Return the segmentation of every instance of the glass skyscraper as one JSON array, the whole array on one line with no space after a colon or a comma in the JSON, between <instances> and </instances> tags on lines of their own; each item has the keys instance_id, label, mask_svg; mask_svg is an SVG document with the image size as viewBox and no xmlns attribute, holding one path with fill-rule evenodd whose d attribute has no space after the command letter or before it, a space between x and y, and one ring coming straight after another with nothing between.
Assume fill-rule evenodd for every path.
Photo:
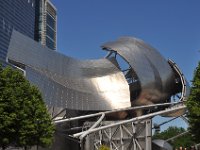
<instances>
[{"instance_id":1,"label":"glass skyscraper","mask_svg":"<svg viewBox=\"0 0 200 150\"><path fill-rule=\"evenodd\" d=\"M5 62L10 39L12 32L13 28L14 29L22 33L27 36L32 37L30 38L34 39L34 32L35 12L35 0L0 0L0 60L1 62Z\"/></svg>"},{"instance_id":2,"label":"glass skyscraper","mask_svg":"<svg viewBox=\"0 0 200 150\"><path fill-rule=\"evenodd\" d=\"M48 0L0 0L0 63L6 64L5 62L8 48L12 31L13 29L18 31L23 34L37 41L53 50L56 50L56 23L57 15L55 6Z\"/></svg>"},{"instance_id":3,"label":"glass skyscraper","mask_svg":"<svg viewBox=\"0 0 200 150\"><path fill-rule=\"evenodd\" d=\"M57 19L57 11L54 5L48 0L36 0L36 11L35 28L35 40L39 42L43 45L45 45L51 49L56 50L56 41L57 41L56 37Z\"/></svg>"}]
</instances>

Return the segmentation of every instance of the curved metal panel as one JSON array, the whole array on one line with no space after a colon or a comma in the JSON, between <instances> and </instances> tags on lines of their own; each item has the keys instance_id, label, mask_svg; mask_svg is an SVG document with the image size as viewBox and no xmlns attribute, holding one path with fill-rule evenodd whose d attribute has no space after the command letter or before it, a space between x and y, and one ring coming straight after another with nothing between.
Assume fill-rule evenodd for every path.
<instances>
[{"instance_id":1,"label":"curved metal panel","mask_svg":"<svg viewBox=\"0 0 200 150\"><path fill-rule=\"evenodd\" d=\"M93 110L97 111L110 110L120 108L130 107L130 97L129 88L125 78L122 72L112 63L108 59L90 60L81 61L61 54L44 47L30 39L17 32L13 32L8 53L8 59L19 63L25 65L26 73L27 78L33 83L37 85L42 92L43 96L45 99L46 103L50 106L60 107L77 110Z\"/></svg>"},{"instance_id":2,"label":"curved metal panel","mask_svg":"<svg viewBox=\"0 0 200 150\"><path fill-rule=\"evenodd\" d=\"M50 106L54 106L60 108L64 108L76 110L91 111L100 111L116 109L139 105L146 105L156 103L160 103L165 101L169 101L169 97L179 92L181 92L177 86L176 79L182 79L182 77L176 75L180 74L180 71L176 72L177 69L172 66L153 48L142 41L135 38L122 38L114 42L110 42L103 45L103 49L119 54L130 66L130 67L124 76L115 57L107 59L106 58L95 60L79 60L72 58L51 50L43 46L29 38L15 31L14 31L12 35L8 53L8 59L25 67L26 73L26 77L33 83L38 86L41 91L46 102ZM131 77L137 78L132 82L128 82ZM185 82L181 83L182 87L185 87ZM187 90L187 88L183 88L183 92Z\"/></svg>"},{"instance_id":3,"label":"curved metal panel","mask_svg":"<svg viewBox=\"0 0 200 150\"><path fill-rule=\"evenodd\" d=\"M141 92L137 100L132 100L134 105L138 105L149 104L160 102L167 100L171 95L172 91L171 87L173 86L174 82L174 76L173 72L171 68L165 59L153 48L142 41L138 39L134 38L127 37L125 38L121 38L118 40L114 42L110 42L106 43L102 46L103 48L109 51L114 51L116 52L126 60L130 65L134 71L136 73L140 83L141 88Z\"/></svg>"}]
</instances>

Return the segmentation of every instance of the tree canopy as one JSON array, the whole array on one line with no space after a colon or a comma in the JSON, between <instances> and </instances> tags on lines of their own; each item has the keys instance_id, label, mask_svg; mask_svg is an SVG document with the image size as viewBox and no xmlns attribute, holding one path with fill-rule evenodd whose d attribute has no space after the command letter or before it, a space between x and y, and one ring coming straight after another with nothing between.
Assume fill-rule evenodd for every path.
<instances>
[{"instance_id":1,"label":"tree canopy","mask_svg":"<svg viewBox=\"0 0 200 150\"><path fill-rule=\"evenodd\" d=\"M166 140L182 133L186 131L184 128L171 126L172 127L170 127L167 129L159 133L156 133L153 137L153 139L161 139ZM194 143L192 140L192 138L190 134L186 134L182 136L174 139L174 140L168 142L173 146L174 150L176 148L183 147L187 148L185 147L189 147L195 144Z\"/></svg>"},{"instance_id":2,"label":"tree canopy","mask_svg":"<svg viewBox=\"0 0 200 150\"><path fill-rule=\"evenodd\" d=\"M99 148L99 150L110 150L110 148L109 147L105 145L101 145Z\"/></svg>"},{"instance_id":3,"label":"tree canopy","mask_svg":"<svg viewBox=\"0 0 200 150\"><path fill-rule=\"evenodd\" d=\"M43 100L41 94L37 88L29 83L25 78L22 73L15 69L8 67L4 69L0 65L0 147L5 150L9 146L23 147L37 145L44 147L49 146L52 142L53 135L54 131L54 126L50 116Z\"/></svg>"},{"instance_id":4,"label":"tree canopy","mask_svg":"<svg viewBox=\"0 0 200 150\"><path fill-rule=\"evenodd\" d=\"M190 123L189 130L192 135L193 135L193 139L194 139L196 143L200 143L200 137L199 139L200 131L200 126L199 128L200 122L200 61L194 73L194 77L192 83L191 92L189 97L187 101L187 106L189 113L188 117L189 119L189 125Z\"/></svg>"}]
</instances>

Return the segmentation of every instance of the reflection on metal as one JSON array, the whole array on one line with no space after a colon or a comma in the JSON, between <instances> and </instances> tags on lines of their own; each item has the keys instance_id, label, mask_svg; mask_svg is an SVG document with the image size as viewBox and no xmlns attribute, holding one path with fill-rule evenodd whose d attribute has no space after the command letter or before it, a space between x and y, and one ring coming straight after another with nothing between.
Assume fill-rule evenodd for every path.
<instances>
[{"instance_id":1,"label":"reflection on metal","mask_svg":"<svg viewBox=\"0 0 200 150\"><path fill-rule=\"evenodd\" d=\"M129 148L134 150L139 149L151 150L150 144L151 138L151 118L157 115L168 116L180 116L184 114L186 108L184 103L189 93L189 89L186 81L182 73L176 64L170 60L166 61L155 49L138 39L129 37L120 39L114 42L108 42L101 47L108 51L108 55L104 58L96 60L78 60L59 53L42 46L38 43L16 31L13 31L7 55L9 62L25 70L25 75L29 81L38 86L41 91L47 105L57 127L56 135L57 139L53 149L66 149L66 143L70 144L65 139L59 140L61 133L66 138L79 143L82 149L86 148L92 144L93 149L98 149L100 145L104 144L108 145L111 149L122 150ZM142 135L137 129L143 124ZM171 100L172 96L177 96L179 101ZM125 70L121 61L125 62Z\"/></svg>"},{"instance_id":2,"label":"reflection on metal","mask_svg":"<svg viewBox=\"0 0 200 150\"><path fill-rule=\"evenodd\" d=\"M48 106L52 106L77 110L90 110L101 111L130 107L130 99L129 88L125 78L122 72L114 65L107 59L91 60L87 60L83 61L68 57L56 52L50 50L44 47L30 39L15 31L13 32L9 48L8 59L21 64L25 65L26 77L33 83L37 85L42 92L44 98Z\"/></svg>"},{"instance_id":3,"label":"reflection on metal","mask_svg":"<svg viewBox=\"0 0 200 150\"><path fill-rule=\"evenodd\" d=\"M127 61L131 68L129 72L130 76L132 76L136 81L130 84L131 98L132 106L139 105L149 104L167 101L170 97L173 91L172 91L171 87L173 87L174 83L174 76L173 72L171 68L165 59L153 48L142 41L135 38L131 38L127 37L128 38L121 38L118 40L113 42L109 42L103 45L103 49L117 53ZM135 93L138 89L135 89L135 85L137 85L139 81L140 85L136 87L140 88L140 94L135 97Z\"/></svg>"},{"instance_id":4,"label":"reflection on metal","mask_svg":"<svg viewBox=\"0 0 200 150\"><path fill-rule=\"evenodd\" d=\"M42 93L47 105L50 107L65 108L76 110L91 111L100 111L111 110L121 108L126 108L131 106L144 105L165 102L169 102L169 99L172 94L177 94L173 91L179 92L186 93L185 88L185 80L182 80L182 74L179 74L178 79L180 79L182 91L178 85L176 88L176 74L172 68L174 66L172 61L167 62L156 50L142 41L135 38L121 38L115 42L111 42L104 44L103 49L110 51L107 58L96 60L87 60L83 61L68 57L56 52L52 51L47 48L42 46L36 42L15 31L13 31L8 52L8 59L18 65L25 67L26 72L26 76L30 81L38 86ZM126 62L130 65L129 70L124 71L125 75L120 69L120 66L115 58L111 58L112 52L124 58Z\"/></svg>"}]
</instances>

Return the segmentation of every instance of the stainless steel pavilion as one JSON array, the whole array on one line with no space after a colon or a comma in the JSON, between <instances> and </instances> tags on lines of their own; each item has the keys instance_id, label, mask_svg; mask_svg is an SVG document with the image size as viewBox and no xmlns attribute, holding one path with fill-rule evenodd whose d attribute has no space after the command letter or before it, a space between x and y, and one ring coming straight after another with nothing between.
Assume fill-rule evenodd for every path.
<instances>
[{"instance_id":1,"label":"stainless steel pavilion","mask_svg":"<svg viewBox=\"0 0 200 150\"><path fill-rule=\"evenodd\" d=\"M109 42L103 45L103 49L108 50L110 54L105 58L94 60L78 60L64 55L44 47L38 43L16 31L13 31L7 56L9 61L19 65L26 71L26 77L33 83L38 86L42 93L46 103L50 107L66 108L75 110L90 111L103 111L124 108L134 106L151 104L165 102L169 102L170 96L182 91L184 85L182 85L181 78L171 64L162 57L156 50L139 39L127 37L125 38L121 38L114 42ZM119 55L129 64L129 68L124 73L121 69L115 58L111 54ZM186 96L186 92L184 91L184 97Z\"/></svg>"},{"instance_id":2,"label":"stainless steel pavilion","mask_svg":"<svg viewBox=\"0 0 200 150\"><path fill-rule=\"evenodd\" d=\"M73 143L68 141L60 135L60 130L64 125L65 137L73 141L77 141L82 149L99 149L99 146L105 143L112 149L123 150L128 148L133 150L140 149L151 150L151 118L157 115L170 116L182 116L186 108L183 102L186 100L189 93L189 87L183 74L175 63L171 60L166 60L161 56L159 52L149 45L136 38L128 37L121 38L116 41L105 43L101 49L108 51L107 57L95 60L78 60L51 50L45 47L16 31L13 30L7 56L7 61L22 69L27 79L39 88L57 126L56 140L52 148L61 150L74 145ZM126 64L127 68L123 70L123 66L118 59L119 56ZM174 102L170 97L178 95L178 101ZM73 113L70 118L66 118L67 113ZM65 114L63 118L58 118L63 111ZM104 121L104 119L110 117L113 119ZM94 118L91 122L87 122L90 118ZM75 120L75 124L68 123ZM96 116L97 121L93 121Z\"/></svg>"}]
</instances>

